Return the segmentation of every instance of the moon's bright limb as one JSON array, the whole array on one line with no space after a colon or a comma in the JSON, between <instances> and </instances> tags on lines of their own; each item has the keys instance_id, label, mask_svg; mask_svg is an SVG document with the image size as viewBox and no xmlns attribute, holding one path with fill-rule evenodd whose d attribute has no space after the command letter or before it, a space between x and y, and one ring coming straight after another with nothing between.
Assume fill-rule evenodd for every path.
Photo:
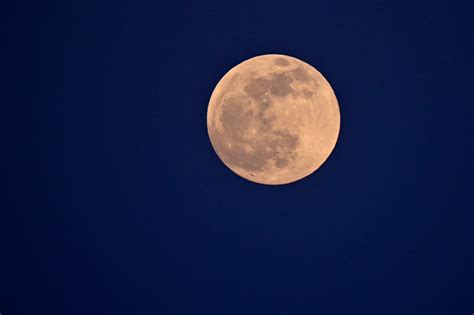
<instances>
[{"instance_id":1,"label":"moon's bright limb","mask_svg":"<svg viewBox=\"0 0 474 315\"><path fill-rule=\"evenodd\" d=\"M235 173L253 182L273 185L291 183L311 174L321 166L331 153L337 141L340 127L340 115L338 103L332 88L323 76L314 68L301 60L284 55L262 55L244 61L227 72L214 89L209 103L207 115L207 124L210 140L220 159Z\"/></svg>"}]
</instances>

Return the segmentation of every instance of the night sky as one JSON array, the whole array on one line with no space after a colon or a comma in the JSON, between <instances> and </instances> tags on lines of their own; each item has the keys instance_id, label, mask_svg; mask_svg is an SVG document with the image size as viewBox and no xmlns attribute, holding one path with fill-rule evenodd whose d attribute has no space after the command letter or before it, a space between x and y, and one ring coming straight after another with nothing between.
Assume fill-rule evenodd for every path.
<instances>
[{"instance_id":1,"label":"night sky","mask_svg":"<svg viewBox=\"0 0 474 315\"><path fill-rule=\"evenodd\" d=\"M6 80L2 113L2 205L0 215L0 313L45 315L122 314L313 314L317 315L420 314L471 315L474 311L474 140L474 26L472 1L348 1L137 1L107 0L103 1L34 1L3 5L3 46ZM253 56L271 53L287 54L308 62L324 74L336 93L341 111L341 130L336 148L325 164L314 174L290 185L268 186L252 183L232 173L218 158L209 141L206 125L207 104L216 83L231 67Z\"/></svg>"}]
</instances>

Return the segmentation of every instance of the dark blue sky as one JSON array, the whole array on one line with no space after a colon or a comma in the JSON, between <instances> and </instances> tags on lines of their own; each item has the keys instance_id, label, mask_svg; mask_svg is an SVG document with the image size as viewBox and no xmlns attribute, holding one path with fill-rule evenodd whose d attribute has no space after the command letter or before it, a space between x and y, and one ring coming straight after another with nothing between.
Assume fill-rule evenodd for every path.
<instances>
[{"instance_id":1,"label":"dark blue sky","mask_svg":"<svg viewBox=\"0 0 474 315\"><path fill-rule=\"evenodd\" d=\"M42 1L18 3L4 10L6 59L9 71L4 116L3 206L0 215L0 314L320 314L324 315L367 314L472 314L474 310L474 221L472 196L474 116L473 79L474 36L473 5L468 1L243 1ZM206 107L215 84L230 68L248 58L267 53L289 54L308 62L322 72L334 88L341 108L341 133L333 155L315 174L289 186L262 186L237 177L222 164L210 145L206 128Z\"/></svg>"}]
</instances>

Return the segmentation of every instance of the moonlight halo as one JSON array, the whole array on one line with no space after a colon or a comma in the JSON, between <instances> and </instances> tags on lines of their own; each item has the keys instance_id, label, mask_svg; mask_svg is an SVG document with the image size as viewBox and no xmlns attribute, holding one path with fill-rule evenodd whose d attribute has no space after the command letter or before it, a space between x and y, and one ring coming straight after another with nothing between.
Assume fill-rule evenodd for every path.
<instances>
[{"instance_id":1,"label":"moonlight halo","mask_svg":"<svg viewBox=\"0 0 474 315\"><path fill-rule=\"evenodd\" d=\"M237 174L246 179L257 183L273 185L292 183L309 175L319 168L331 153L336 143L340 126L340 115L338 103L334 93L328 82L315 68L296 58L284 55L271 54L254 57L239 64L226 73L214 89L209 103L207 115L207 127L212 146L223 163Z\"/></svg>"}]
</instances>

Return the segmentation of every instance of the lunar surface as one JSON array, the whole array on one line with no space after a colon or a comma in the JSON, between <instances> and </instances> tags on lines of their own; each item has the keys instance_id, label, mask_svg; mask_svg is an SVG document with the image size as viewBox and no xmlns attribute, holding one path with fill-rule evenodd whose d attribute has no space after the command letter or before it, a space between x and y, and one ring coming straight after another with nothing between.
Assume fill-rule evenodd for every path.
<instances>
[{"instance_id":1,"label":"lunar surface","mask_svg":"<svg viewBox=\"0 0 474 315\"><path fill-rule=\"evenodd\" d=\"M208 132L213 147L224 164L237 174L246 179L258 183L272 185L291 183L309 175L319 168L329 156L335 146L338 137L340 125L340 115L338 103L332 88L324 77L314 68L301 60L285 55L262 55L244 61L227 72L214 89L208 106L207 119Z\"/></svg>"}]
</instances>

